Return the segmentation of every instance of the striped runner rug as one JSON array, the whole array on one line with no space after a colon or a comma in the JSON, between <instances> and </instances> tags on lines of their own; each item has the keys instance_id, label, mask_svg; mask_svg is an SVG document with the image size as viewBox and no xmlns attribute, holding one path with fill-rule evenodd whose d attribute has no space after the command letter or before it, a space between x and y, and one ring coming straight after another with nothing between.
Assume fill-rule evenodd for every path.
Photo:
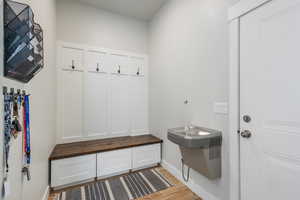
<instances>
[{"instance_id":1,"label":"striped runner rug","mask_svg":"<svg viewBox=\"0 0 300 200\"><path fill-rule=\"evenodd\" d=\"M156 169L150 169L125 175L85 185L81 187L65 191L59 194L57 200L130 200L145 196L168 188L174 186Z\"/></svg>"}]
</instances>

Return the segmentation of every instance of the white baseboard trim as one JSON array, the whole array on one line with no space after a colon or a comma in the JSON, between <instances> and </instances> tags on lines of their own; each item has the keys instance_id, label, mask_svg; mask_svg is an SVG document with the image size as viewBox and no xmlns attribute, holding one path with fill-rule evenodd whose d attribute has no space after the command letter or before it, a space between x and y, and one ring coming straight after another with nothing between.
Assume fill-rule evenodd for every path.
<instances>
[{"instance_id":1,"label":"white baseboard trim","mask_svg":"<svg viewBox=\"0 0 300 200\"><path fill-rule=\"evenodd\" d=\"M182 176L180 171L175 167L169 163L164 160L162 162L162 166L167 170L188 187L196 194L204 200L221 200L210 193L208 192L199 185L194 182L192 178L191 177L188 183L186 183L182 178Z\"/></svg>"},{"instance_id":2,"label":"white baseboard trim","mask_svg":"<svg viewBox=\"0 0 300 200\"><path fill-rule=\"evenodd\" d=\"M49 196L50 188L51 187L47 186L44 193L42 200L48 200Z\"/></svg>"}]
</instances>

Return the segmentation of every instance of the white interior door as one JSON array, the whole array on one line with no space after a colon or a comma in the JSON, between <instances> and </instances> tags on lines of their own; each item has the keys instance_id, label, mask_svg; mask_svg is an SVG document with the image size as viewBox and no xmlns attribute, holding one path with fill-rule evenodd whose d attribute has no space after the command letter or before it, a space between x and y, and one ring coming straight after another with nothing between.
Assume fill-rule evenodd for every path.
<instances>
[{"instance_id":1,"label":"white interior door","mask_svg":"<svg viewBox=\"0 0 300 200\"><path fill-rule=\"evenodd\" d=\"M300 103L300 95L299 91L300 81L300 28L299 24L300 14L300 0L274 0L241 17L240 25L240 110L241 120L240 122L242 134L241 141L241 200L287 200L298 199L300 195ZM248 118L243 119L246 114L252 118ZM246 138L251 132L251 137Z\"/></svg>"},{"instance_id":2,"label":"white interior door","mask_svg":"<svg viewBox=\"0 0 300 200\"><path fill-rule=\"evenodd\" d=\"M103 136L108 135L108 79L108 75L100 72L87 72L85 75L84 101L84 128L86 136L90 137Z\"/></svg>"}]
</instances>

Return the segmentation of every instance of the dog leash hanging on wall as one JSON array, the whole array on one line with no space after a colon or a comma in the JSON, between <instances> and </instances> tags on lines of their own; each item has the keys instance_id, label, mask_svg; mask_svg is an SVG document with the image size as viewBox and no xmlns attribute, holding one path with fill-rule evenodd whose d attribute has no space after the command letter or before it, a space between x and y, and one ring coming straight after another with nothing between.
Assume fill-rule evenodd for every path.
<instances>
[{"instance_id":1,"label":"dog leash hanging on wall","mask_svg":"<svg viewBox=\"0 0 300 200\"><path fill-rule=\"evenodd\" d=\"M30 180L29 166L30 162L30 133L29 110L29 95L26 95L25 90L21 95L21 90L17 90L17 93L15 93L13 87L8 94L7 87L3 87L4 105L4 130L3 161L4 171L2 191L2 196L6 197L10 194L9 173L9 161L11 145L11 139L17 139L18 135L23 131L24 136L23 143L24 166L22 172L27 176L27 180ZM20 117L22 117L23 123L23 129L20 123ZM21 116L20 114L21 108L23 108L23 112Z\"/></svg>"},{"instance_id":2,"label":"dog leash hanging on wall","mask_svg":"<svg viewBox=\"0 0 300 200\"><path fill-rule=\"evenodd\" d=\"M30 181L31 178L30 173L30 168L31 156L30 137L30 124L29 105L29 95L23 94L23 136L23 165L22 172L24 176L26 176L28 181Z\"/></svg>"}]
</instances>

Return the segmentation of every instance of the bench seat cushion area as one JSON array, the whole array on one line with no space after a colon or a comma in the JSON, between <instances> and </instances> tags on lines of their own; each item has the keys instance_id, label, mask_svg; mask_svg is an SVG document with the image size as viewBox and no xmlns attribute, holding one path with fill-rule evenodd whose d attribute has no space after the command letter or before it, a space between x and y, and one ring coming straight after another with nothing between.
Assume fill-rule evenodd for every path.
<instances>
[{"instance_id":1,"label":"bench seat cushion area","mask_svg":"<svg viewBox=\"0 0 300 200\"><path fill-rule=\"evenodd\" d=\"M152 135L144 135L142 136L132 136L106 139L63 144L56 145L49 159L50 171L49 180L52 189L59 188L80 183L86 181L90 181L96 178L104 178L128 172L132 170L144 168L156 165L161 162L161 146L162 140Z\"/></svg>"}]
</instances>

